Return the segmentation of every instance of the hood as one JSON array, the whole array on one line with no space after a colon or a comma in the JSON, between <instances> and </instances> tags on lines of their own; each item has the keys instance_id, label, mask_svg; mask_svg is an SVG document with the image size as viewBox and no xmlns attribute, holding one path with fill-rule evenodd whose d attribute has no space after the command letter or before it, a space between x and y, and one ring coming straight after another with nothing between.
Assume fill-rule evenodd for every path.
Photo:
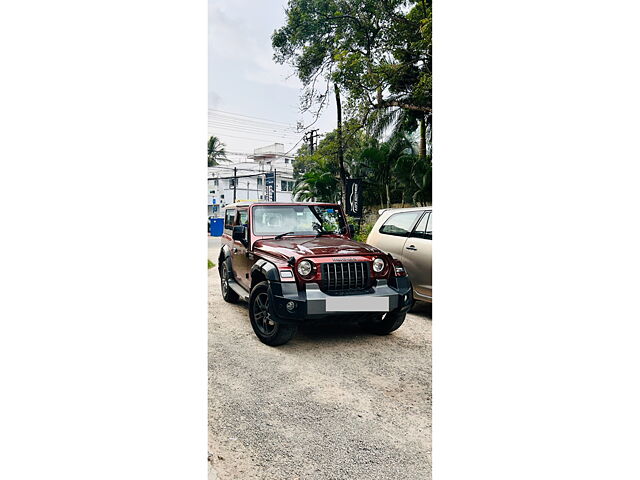
<instances>
[{"instance_id":1,"label":"hood","mask_svg":"<svg viewBox=\"0 0 640 480\"><path fill-rule=\"evenodd\" d=\"M296 237L289 238L285 237L279 240L271 239L258 240L254 242L254 250L263 252L270 255L286 260L293 256L296 260L301 257L326 256L346 256L378 254L382 252L376 248L369 245L354 241L346 238L322 236L316 238L302 237L304 238Z\"/></svg>"}]
</instances>

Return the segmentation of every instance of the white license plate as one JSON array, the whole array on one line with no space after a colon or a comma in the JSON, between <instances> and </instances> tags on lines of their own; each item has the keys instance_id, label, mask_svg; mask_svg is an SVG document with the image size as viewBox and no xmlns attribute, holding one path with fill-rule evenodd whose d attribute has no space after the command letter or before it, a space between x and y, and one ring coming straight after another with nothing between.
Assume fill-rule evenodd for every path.
<instances>
[{"instance_id":1,"label":"white license plate","mask_svg":"<svg viewBox=\"0 0 640 480\"><path fill-rule=\"evenodd\" d=\"M389 312L389 297L347 296L334 297L328 296L326 299L326 312Z\"/></svg>"}]
</instances>

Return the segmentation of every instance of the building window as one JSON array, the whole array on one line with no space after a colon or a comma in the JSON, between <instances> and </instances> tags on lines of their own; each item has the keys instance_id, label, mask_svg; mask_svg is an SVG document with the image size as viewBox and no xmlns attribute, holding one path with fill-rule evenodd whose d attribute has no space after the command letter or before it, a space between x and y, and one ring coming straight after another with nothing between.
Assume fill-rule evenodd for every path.
<instances>
[{"instance_id":1,"label":"building window","mask_svg":"<svg viewBox=\"0 0 640 480\"><path fill-rule=\"evenodd\" d=\"M292 191L293 189L294 183L293 181L281 180L281 191L285 192L286 191Z\"/></svg>"},{"instance_id":2,"label":"building window","mask_svg":"<svg viewBox=\"0 0 640 480\"><path fill-rule=\"evenodd\" d=\"M216 186L217 188L218 184L218 179L214 179L214 186Z\"/></svg>"},{"instance_id":3,"label":"building window","mask_svg":"<svg viewBox=\"0 0 640 480\"><path fill-rule=\"evenodd\" d=\"M257 186L260 187L262 186L263 182L263 181L262 177L257 177Z\"/></svg>"}]
</instances>

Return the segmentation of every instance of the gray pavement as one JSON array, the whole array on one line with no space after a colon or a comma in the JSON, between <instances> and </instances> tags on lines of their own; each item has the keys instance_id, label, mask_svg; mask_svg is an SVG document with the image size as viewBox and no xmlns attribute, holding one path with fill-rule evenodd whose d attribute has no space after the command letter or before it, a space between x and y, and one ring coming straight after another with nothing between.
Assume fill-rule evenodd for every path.
<instances>
[{"instance_id":1,"label":"gray pavement","mask_svg":"<svg viewBox=\"0 0 640 480\"><path fill-rule=\"evenodd\" d=\"M219 250L221 246L221 237L216 237L208 236L208 259L217 264L217 255L219 254Z\"/></svg>"}]
</instances>

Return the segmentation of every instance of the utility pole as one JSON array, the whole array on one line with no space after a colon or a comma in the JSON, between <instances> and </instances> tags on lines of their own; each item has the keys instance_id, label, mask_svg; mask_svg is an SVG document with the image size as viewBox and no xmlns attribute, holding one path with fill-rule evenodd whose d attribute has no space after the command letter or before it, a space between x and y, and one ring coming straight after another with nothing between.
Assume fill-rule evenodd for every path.
<instances>
[{"instance_id":1,"label":"utility pole","mask_svg":"<svg viewBox=\"0 0 640 480\"><path fill-rule=\"evenodd\" d=\"M315 146L314 137L315 135L315 140L317 140L318 134L313 132L318 132L318 129L312 129L306 134L305 139L309 141L309 145L310 153L313 154L315 149Z\"/></svg>"},{"instance_id":2,"label":"utility pole","mask_svg":"<svg viewBox=\"0 0 640 480\"><path fill-rule=\"evenodd\" d=\"M274 169L274 176L273 174L274 184L273 188L274 194L274 201L277 202L277 169Z\"/></svg>"},{"instance_id":3,"label":"utility pole","mask_svg":"<svg viewBox=\"0 0 640 480\"><path fill-rule=\"evenodd\" d=\"M236 200L237 180L237 167L234 167L233 189L233 201L235 204Z\"/></svg>"}]
</instances>

